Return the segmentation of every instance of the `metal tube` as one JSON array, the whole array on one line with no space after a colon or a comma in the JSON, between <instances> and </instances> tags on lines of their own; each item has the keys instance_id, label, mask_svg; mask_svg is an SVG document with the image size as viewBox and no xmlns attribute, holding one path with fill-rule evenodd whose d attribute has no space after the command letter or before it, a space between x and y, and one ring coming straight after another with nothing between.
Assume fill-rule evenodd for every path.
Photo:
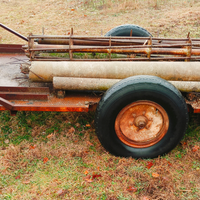
<instances>
[{"instance_id":1,"label":"metal tube","mask_svg":"<svg viewBox=\"0 0 200 200\"><path fill-rule=\"evenodd\" d=\"M106 90L116 83L122 79L106 79L88 78L82 78L64 77L53 77L53 85L54 89L67 90L89 90L104 91Z\"/></svg>"},{"instance_id":2,"label":"metal tube","mask_svg":"<svg viewBox=\"0 0 200 200\"><path fill-rule=\"evenodd\" d=\"M32 81L41 82L52 82L54 77L68 77L91 78L95 78L118 79L123 79L131 76L140 75L152 75L160 77L166 80L177 81L200 81L200 62L138 62L127 62L123 61L119 62L115 61L111 62L81 62L83 61L77 62L73 61L69 62L62 61L58 62L54 61L32 61L30 69L29 77Z\"/></svg>"},{"instance_id":3,"label":"metal tube","mask_svg":"<svg viewBox=\"0 0 200 200\"><path fill-rule=\"evenodd\" d=\"M62 35L32 35L27 38L34 39L40 38L43 39L69 39L70 37L70 36ZM74 36L71 36L72 39L87 39L85 40L92 39L101 39L108 40L110 39L110 36L78 36L72 35ZM116 36L112 36L111 38L117 40L142 40L144 41L149 39L151 37L126 37ZM152 40L167 41L188 41L188 38L152 38ZM192 41L200 41L200 39L198 38L191 38Z\"/></svg>"},{"instance_id":4,"label":"metal tube","mask_svg":"<svg viewBox=\"0 0 200 200\"><path fill-rule=\"evenodd\" d=\"M136 48L133 46L129 47L123 46L121 47L105 46L106 47L98 46L93 47L89 46L82 46L84 47L76 46L72 46L70 50L74 52L94 53L108 53L127 54L147 54L150 52L152 53L150 54L173 55L182 55L187 56L189 51L191 51L191 55L195 55L196 56L200 55L200 49L191 49L191 50L187 48L154 48L154 46L153 45L151 49L144 46L139 47L141 48ZM69 46L67 45L35 45L34 48L31 48L30 51L52 52L56 52L58 53L65 52L69 52Z\"/></svg>"},{"instance_id":5,"label":"metal tube","mask_svg":"<svg viewBox=\"0 0 200 200\"><path fill-rule=\"evenodd\" d=\"M86 45L93 46L107 46L109 45L109 41L104 41L106 40L101 41L95 40L84 40L74 39L73 42L74 45L81 45L88 46ZM37 39L34 41L39 43L37 44L48 44L65 45L69 45L69 39ZM113 40L112 45L116 46L127 45L127 46L131 44L131 43L127 41L128 42L116 42L114 41ZM142 44L142 42L132 42L132 44Z\"/></svg>"},{"instance_id":6,"label":"metal tube","mask_svg":"<svg viewBox=\"0 0 200 200\"><path fill-rule=\"evenodd\" d=\"M54 77L53 80L53 85L54 89L65 90L86 90L101 91L105 91L115 84L116 83L120 81L122 79L108 79L88 78L83 78L63 77ZM183 92L200 92L200 82L182 81L168 81L172 84L179 90Z\"/></svg>"},{"instance_id":7,"label":"metal tube","mask_svg":"<svg viewBox=\"0 0 200 200\"><path fill-rule=\"evenodd\" d=\"M28 42L28 38L15 31L12 29L10 29L10 28L6 26L1 23L0 22L0 27L1 27L15 35L24 40Z\"/></svg>"},{"instance_id":8,"label":"metal tube","mask_svg":"<svg viewBox=\"0 0 200 200\"><path fill-rule=\"evenodd\" d=\"M109 41L104 39L100 40L94 39L73 39L74 46L75 45L94 46L109 46ZM39 44L58 45L69 45L69 39L44 39L38 38L38 39L33 40ZM141 44L139 45L144 44L144 41L146 40L124 40L122 41L111 38L112 44L112 46L127 46ZM165 47L177 46L186 46L191 44L187 44L186 41L164 41L160 42L156 40L153 41L153 46L157 45L161 47L161 46ZM198 41L193 41L192 45L200 45ZM144 45L147 47L148 47L148 45Z\"/></svg>"}]
</instances>

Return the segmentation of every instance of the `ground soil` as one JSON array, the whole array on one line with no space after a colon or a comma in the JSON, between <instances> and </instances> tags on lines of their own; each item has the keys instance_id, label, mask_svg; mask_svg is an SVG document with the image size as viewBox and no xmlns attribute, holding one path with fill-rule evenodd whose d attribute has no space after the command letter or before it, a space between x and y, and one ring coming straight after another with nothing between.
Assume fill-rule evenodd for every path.
<instances>
[{"instance_id":1,"label":"ground soil","mask_svg":"<svg viewBox=\"0 0 200 200\"><path fill-rule=\"evenodd\" d=\"M95 134L94 125L94 114L63 113L29 112L19 112L16 117L11 117L8 112L0 112L0 119L0 199L30 199L34 200L45 199L106 199L110 200L123 199L138 199L142 200L159 199L200 199L200 158L199 117L192 115L186 135L178 146L171 152L165 156L148 160L116 157L111 155L102 147ZM68 35L71 27L74 27L74 34L92 36L104 34L114 27L124 24L136 24L146 29L154 36L177 38L186 38L189 31L192 38L200 37L199 29L200 19L200 2L196 0L160 0L94 1L90 0L86 1L54 0L28 0L24 1L16 0L0 0L1 13L0 22L20 33L27 36L31 33L40 35L44 26L44 33L51 35ZM22 76L19 69L21 61L15 59L5 60L0 57L0 85L20 85L21 81L15 78ZM0 43L25 44L24 41L0 28ZM6 69L1 67L10 62Z\"/></svg>"}]
</instances>

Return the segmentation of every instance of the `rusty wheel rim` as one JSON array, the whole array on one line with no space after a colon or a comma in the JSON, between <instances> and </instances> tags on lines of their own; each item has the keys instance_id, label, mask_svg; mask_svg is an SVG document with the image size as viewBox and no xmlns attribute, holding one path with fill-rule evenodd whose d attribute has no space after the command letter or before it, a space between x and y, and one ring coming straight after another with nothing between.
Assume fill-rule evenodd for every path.
<instances>
[{"instance_id":1,"label":"rusty wheel rim","mask_svg":"<svg viewBox=\"0 0 200 200\"><path fill-rule=\"evenodd\" d=\"M168 130L169 124L169 119L167 114L163 107L156 103L151 101L138 101L128 105L121 110L117 116L115 123L115 130L118 137L123 143L129 146L136 148L144 148L152 146L160 141L164 137Z\"/></svg>"}]
</instances>

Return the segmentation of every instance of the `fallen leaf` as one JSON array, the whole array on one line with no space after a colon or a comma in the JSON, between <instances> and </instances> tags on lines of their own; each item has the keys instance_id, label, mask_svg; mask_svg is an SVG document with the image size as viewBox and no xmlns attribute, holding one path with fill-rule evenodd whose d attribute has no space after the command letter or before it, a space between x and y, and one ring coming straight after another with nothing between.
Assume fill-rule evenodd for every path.
<instances>
[{"instance_id":1,"label":"fallen leaf","mask_svg":"<svg viewBox=\"0 0 200 200\"><path fill-rule=\"evenodd\" d=\"M150 200L150 198L146 196L144 196L140 199L143 200Z\"/></svg>"},{"instance_id":2,"label":"fallen leaf","mask_svg":"<svg viewBox=\"0 0 200 200\"><path fill-rule=\"evenodd\" d=\"M85 154L88 154L90 152L88 151L84 151Z\"/></svg>"},{"instance_id":3,"label":"fallen leaf","mask_svg":"<svg viewBox=\"0 0 200 200\"><path fill-rule=\"evenodd\" d=\"M25 184L29 184L30 182L30 180L26 180L21 183Z\"/></svg>"},{"instance_id":4,"label":"fallen leaf","mask_svg":"<svg viewBox=\"0 0 200 200\"><path fill-rule=\"evenodd\" d=\"M52 133L53 134L49 134L47 137L48 139L52 137L53 137L54 134Z\"/></svg>"},{"instance_id":5,"label":"fallen leaf","mask_svg":"<svg viewBox=\"0 0 200 200\"><path fill-rule=\"evenodd\" d=\"M159 174L155 172L156 173L152 173L152 177L157 178L159 177Z\"/></svg>"},{"instance_id":6,"label":"fallen leaf","mask_svg":"<svg viewBox=\"0 0 200 200\"><path fill-rule=\"evenodd\" d=\"M91 142L87 141L87 144L90 146L94 146Z\"/></svg>"},{"instance_id":7,"label":"fallen leaf","mask_svg":"<svg viewBox=\"0 0 200 200\"><path fill-rule=\"evenodd\" d=\"M30 144L29 149L35 149L36 147L36 145L31 146L33 145L31 145Z\"/></svg>"},{"instance_id":8,"label":"fallen leaf","mask_svg":"<svg viewBox=\"0 0 200 200\"><path fill-rule=\"evenodd\" d=\"M153 166L153 163L149 161L150 162L148 162L146 167L149 169Z\"/></svg>"},{"instance_id":9,"label":"fallen leaf","mask_svg":"<svg viewBox=\"0 0 200 200\"><path fill-rule=\"evenodd\" d=\"M93 174L92 176L92 180L96 178L103 177L99 174Z\"/></svg>"},{"instance_id":10,"label":"fallen leaf","mask_svg":"<svg viewBox=\"0 0 200 200\"><path fill-rule=\"evenodd\" d=\"M43 163L45 164L49 159L46 157L44 158L43 159Z\"/></svg>"},{"instance_id":11,"label":"fallen leaf","mask_svg":"<svg viewBox=\"0 0 200 200\"><path fill-rule=\"evenodd\" d=\"M21 20L20 24L23 24L24 22L24 20Z\"/></svg>"},{"instance_id":12,"label":"fallen leaf","mask_svg":"<svg viewBox=\"0 0 200 200\"><path fill-rule=\"evenodd\" d=\"M164 180L162 181L169 182L169 179L166 177L161 178Z\"/></svg>"},{"instance_id":13,"label":"fallen leaf","mask_svg":"<svg viewBox=\"0 0 200 200\"><path fill-rule=\"evenodd\" d=\"M172 165L173 164L168 161L168 166L171 167Z\"/></svg>"},{"instance_id":14,"label":"fallen leaf","mask_svg":"<svg viewBox=\"0 0 200 200\"><path fill-rule=\"evenodd\" d=\"M88 175L85 177L85 181L90 183L94 181L92 180L90 175Z\"/></svg>"},{"instance_id":15,"label":"fallen leaf","mask_svg":"<svg viewBox=\"0 0 200 200\"><path fill-rule=\"evenodd\" d=\"M187 145L187 142L183 142L182 145L185 146Z\"/></svg>"},{"instance_id":16,"label":"fallen leaf","mask_svg":"<svg viewBox=\"0 0 200 200\"><path fill-rule=\"evenodd\" d=\"M87 169L84 173L86 176L88 173Z\"/></svg>"},{"instance_id":17,"label":"fallen leaf","mask_svg":"<svg viewBox=\"0 0 200 200\"><path fill-rule=\"evenodd\" d=\"M68 133L74 133L75 132L75 128L73 127L71 127L68 131Z\"/></svg>"},{"instance_id":18,"label":"fallen leaf","mask_svg":"<svg viewBox=\"0 0 200 200\"><path fill-rule=\"evenodd\" d=\"M58 196L64 196L67 192L66 188L65 190L61 189L56 192Z\"/></svg>"},{"instance_id":19,"label":"fallen leaf","mask_svg":"<svg viewBox=\"0 0 200 200\"><path fill-rule=\"evenodd\" d=\"M128 186L126 190L130 192L136 192L137 190L137 188L132 186L129 186L129 188Z\"/></svg>"},{"instance_id":20,"label":"fallen leaf","mask_svg":"<svg viewBox=\"0 0 200 200\"><path fill-rule=\"evenodd\" d=\"M20 179L22 177L19 175L14 178L16 179Z\"/></svg>"},{"instance_id":21,"label":"fallen leaf","mask_svg":"<svg viewBox=\"0 0 200 200\"><path fill-rule=\"evenodd\" d=\"M76 127L80 127L80 123L76 123L75 125Z\"/></svg>"},{"instance_id":22,"label":"fallen leaf","mask_svg":"<svg viewBox=\"0 0 200 200\"><path fill-rule=\"evenodd\" d=\"M193 153L194 152L198 151L199 147L200 146L195 145L192 149Z\"/></svg>"}]
</instances>

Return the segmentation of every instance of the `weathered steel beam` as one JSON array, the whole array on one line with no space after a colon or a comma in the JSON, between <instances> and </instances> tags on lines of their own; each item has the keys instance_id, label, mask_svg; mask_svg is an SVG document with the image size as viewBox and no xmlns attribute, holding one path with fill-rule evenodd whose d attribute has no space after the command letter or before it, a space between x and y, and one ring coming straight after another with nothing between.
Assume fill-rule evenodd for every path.
<instances>
[{"instance_id":1,"label":"weathered steel beam","mask_svg":"<svg viewBox=\"0 0 200 200\"><path fill-rule=\"evenodd\" d=\"M4 108L8 110L12 110L14 106L13 104L5 99L0 97L0 103Z\"/></svg>"},{"instance_id":2,"label":"weathered steel beam","mask_svg":"<svg viewBox=\"0 0 200 200\"><path fill-rule=\"evenodd\" d=\"M24 50L22 49L22 45L14 44L0 44L0 53L24 53Z\"/></svg>"},{"instance_id":3,"label":"weathered steel beam","mask_svg":"<svg viewBox=\"0 0 200 200\"><path fill-rule=\"evenodd\" d=\"M1 92L0 90L0 97L1 97L8 100L47 100L48 98L48 94L44 94L40 93L42 94L33 93L17 92Z\"/></svg>"},{"instance_id":4,"label":"weathered steel beam","mask_svg":"<svg viewBox=\"0 0 200 200\"><path fill-rule=\"evenodd\" d=\"M17 100L13 100L12 103L0 97L0 111L4 110L21 111L41 111L70 112L86 112L91 111L94 109L94 105L95 105L99 102L100 98L99 96L95 96L90 94L81 94L79 91L79 94L75 94L71 93L71 95L69 95L61 99L54 97L56 96L51 96L48 101L33 101L32 100L31 105L29 101Z\"/></svg>"}]
</instances>

